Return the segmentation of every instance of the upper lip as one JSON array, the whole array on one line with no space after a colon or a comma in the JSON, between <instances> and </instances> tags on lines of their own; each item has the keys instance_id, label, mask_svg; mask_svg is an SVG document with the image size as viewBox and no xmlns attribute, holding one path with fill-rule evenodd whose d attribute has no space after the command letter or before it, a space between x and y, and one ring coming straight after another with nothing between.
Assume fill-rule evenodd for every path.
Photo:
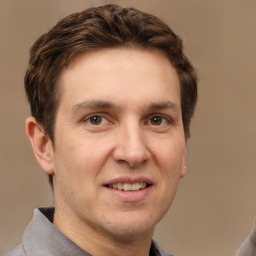
<instances>
[{"instance_id":1,"label":"upper lip","mask_svg":"<svg viewBox=\"0 0 256 256\"><path fill-rule=\"evenodd\" d=\"M120 183L147 183L149 185L153 185L153 181L150 178L146 177L136 177L136 178L125 176L127 177L120 177L112 179L108 181L103 184L104 186L106 185L110 185Z\"/></svg>"}]
</instances>

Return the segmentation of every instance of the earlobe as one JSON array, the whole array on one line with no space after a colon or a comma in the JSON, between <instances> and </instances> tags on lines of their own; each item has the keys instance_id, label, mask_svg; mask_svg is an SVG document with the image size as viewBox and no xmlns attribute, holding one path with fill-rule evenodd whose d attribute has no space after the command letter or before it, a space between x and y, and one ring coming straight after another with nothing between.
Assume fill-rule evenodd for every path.
<instances>
[{"instance_id":1,"label":"earlobe","mask_svg":"<svg viewBox=\"0 0 256 256\"><path fill-rule=\"evenodd\" d=\"M182 161L181 171L180 174L180 178L182 178L186 175L187 171L186 158L186 154L185 154Z\"/></svg>"},{"instance_id":2,"label":"earlobe","mask_svg":"<svg viewBox=\"0 0 256 256\"><path fill-rule=\"evenodd\" d=\"M28 117L26 120L26 132L27 136L31 143L35 157L37 161L43 170L48 174L54 174L53 161L53 151L52 142L44 132L43 128L41 126L34 117Z\"/></svg>"}]
</instances>

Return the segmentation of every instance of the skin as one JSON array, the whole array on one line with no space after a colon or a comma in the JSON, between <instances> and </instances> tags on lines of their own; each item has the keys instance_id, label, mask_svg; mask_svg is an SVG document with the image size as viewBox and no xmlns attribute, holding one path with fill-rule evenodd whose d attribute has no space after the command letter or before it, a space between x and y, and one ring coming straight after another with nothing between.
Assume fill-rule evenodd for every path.
<instances>
[{"instance_id":1,"label":"skin","mask_svg":"<svg viewBox=\"0 0 256 256\"><path fill-rule=\"evenodd\" d=\"M122 49L106 49L77 56L62 72L59 80L60 92L60 103L57 111L54 135L54 146L45 134L42 128L33 117L29 117L26 122L28 136L32 144L36 158L43 170L49 174L53 174L55 205L54 225L69 238L86 251L93 255L148 255L155 226L168 210L174 198L179 181L186 173L185 159L186 145L181 113L180 94L180 85L176 72L167 58L160 51L120 48ZM132 192L118 191L105 186L118 181L131 182L137 181L147 182L151 185L143 190Z\"/></svg>"}]
</instances>

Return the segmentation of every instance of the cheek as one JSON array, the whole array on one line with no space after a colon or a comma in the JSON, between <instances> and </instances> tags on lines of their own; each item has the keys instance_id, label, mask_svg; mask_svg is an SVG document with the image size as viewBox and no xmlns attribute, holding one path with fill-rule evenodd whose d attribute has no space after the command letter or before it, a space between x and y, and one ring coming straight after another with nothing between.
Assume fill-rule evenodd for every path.
<instances>
[{"instance_id":1,"label":"cheek","mask_svg":"<svg viewBox=\"0 0 256 256\"><path fill-rule=\"evenodd\" d=\"M159 144L158 144L157 148L155 144L156 151L155 152L158 163L162 168L159 168L166 171L166 175L170 175L173 173L180 172L181 168L183 167L185 156L185 143L182 142L184 141L179 141L175 143L166 141L165 143Z\"/></svg>"},{"instance_id":2,"label":"cheek","mask_svg":"<svg viewBox=\"0 0 256 256\"><path fill-rule=\"evenodd\" d=\"M184 166L185 150L185 145L186 144L181 141L174 144L168 143L162 144L162 147L158 147L158 159L159 168L161 179L161 189L164 196L163 200L166 202L167 200L170 204L171 203L173 199L177 189Z\"/></svg>"},{"instance_id":3,"label":"cheek","mask_svg":"<svg viewBox=\"0 0 256 256\"><path fill-rule=\"evenodd\" d=\"M57 164L56 168L64 175L68 177L72 176L72 180L76 180L81 183L83 182L84 178L95 177L97 176L109 155L110 149L110 145L107 141L103 141L94 137L84 136L72 136L71 138L69 137L62 138L61 143L57 144L56 153Z\"/></svg>"},{"instance_id":4,"label":"cheek","mask_svg":"<svg viewBox=\"0 0 256 256\"><path fill-rule=\"evenodd\" d=\"M72 205L72 208L76 208L79 202L86 201L87 194L91 191L94 184L95 174L92 170L93 170L93 166L90 166L90 161L93 161L88 154L89 150L87 151L79 147L74 147L70 142L66 147L60 148L61 147L56 148L55 157L55 182L54 187L56 200L59 199L59 201L68 202L68 205ZM84 192L87 191L87 193Z\"/></svg>"}]
</instances>

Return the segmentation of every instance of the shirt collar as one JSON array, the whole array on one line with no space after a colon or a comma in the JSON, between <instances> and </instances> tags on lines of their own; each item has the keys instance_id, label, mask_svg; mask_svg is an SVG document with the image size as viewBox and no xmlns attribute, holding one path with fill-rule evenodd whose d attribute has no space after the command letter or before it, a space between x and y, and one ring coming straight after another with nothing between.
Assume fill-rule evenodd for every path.
<instances>
[{"instance_id":1,"label":"shirt collar","mask_svg":"<svg viewBox=\"0 0 256 256\"><path fill-rule=\"evenodd\" d=\"M72 255L81 256L91 256L87 252L82 249L73 242L62 233L52 224L53 220L54 212L55 211L54 207L45 207L43 208L36 208L32 219L25 231L22 240L23 246L28 256L41 255L68 256ZM151 246L149 256L172 256L161 249L157 243L153 239Z\"/></svg>"},{"instance_id":2,"label":"shirt collar","mask_svg":"<svg viewBox=\"0 0 256 256\"><path fill-rule=\"evenodd\" d=\"M74 255L81 256L91 256L83 250L69 239L63 234L52 224L54 212L53 206L48 208L39 208L34 210L34 215L32 219L24 233L23 238L23 245L27 255L43 255L66 256Z\"/></svg>"}]
</instances>

